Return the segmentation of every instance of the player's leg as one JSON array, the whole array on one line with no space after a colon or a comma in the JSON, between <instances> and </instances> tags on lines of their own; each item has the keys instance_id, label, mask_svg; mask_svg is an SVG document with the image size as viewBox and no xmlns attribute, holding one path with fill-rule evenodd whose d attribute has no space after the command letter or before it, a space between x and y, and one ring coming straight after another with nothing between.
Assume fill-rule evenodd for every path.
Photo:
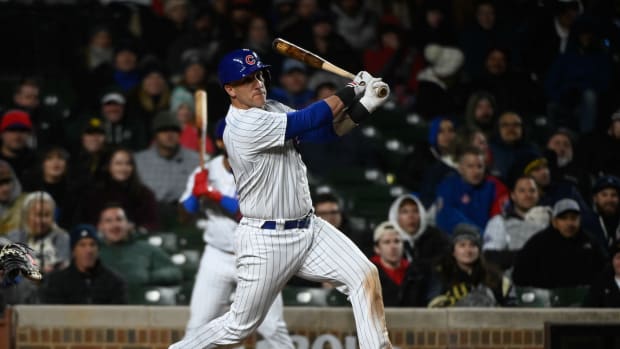
<instances>
[{"instance_id":1,"label":"player's leg","mask_svg":"<svg viewBox=\"0 0 620 349\"><path fill-rule=\"evenodd\" d=\"M330 224L315 216L312 226L314 234L313 246L307 255L303 265L297 275L307 278L318 280L322 279L331 281L337 286L345 286L351 302L356 322L357 334L361 349L391 348L386 326L381 290L377 269L350 239Z\"/></svg>"},{"instance_id":2,"label":"player's leg","mask_svg":"<svg viewBox=\"0 0 620 349\"><path fill-rule=\"evenodd\" d=\"M289 335L287 327L283 317L283 302L281 293L278 294L263 321L257 330L268 344L271 349L295 349L294 345Z\"/></svg>"},{"instance_id":3,"label":"player's leg","mask_svg":"<svg viewBox=\"0 0 620 349\"><path fill-rule=\"evenodd\" d=\"M203 254L192 292L190 307L190 318L187 324L185 337L189 338L193 335L197 328L206 323L223 314L228 309L230 302L230 296L234 289L236 281L235 256L219 250L219 249L207 245Z\"/></svg>"},{"instance_id":4,"label":"player's leg","mask_svg":"<svg viewBox=\"0 0 620 349\"><path fill-rule=\"evenodd\" d=\"M296 231L286 231L264 230L253 228L239 224L236 235L237 267L237 287L234 299L229 311L223 315L200 327L191 338L186 338L170 346L171 349L197 349L212 348L218 345L236 344L255 331L266 315L270 307L288 279L299 269L303 256L308 248L311 235L309 231L305 234L301 234Z\"/></svg>"}]
</instances>

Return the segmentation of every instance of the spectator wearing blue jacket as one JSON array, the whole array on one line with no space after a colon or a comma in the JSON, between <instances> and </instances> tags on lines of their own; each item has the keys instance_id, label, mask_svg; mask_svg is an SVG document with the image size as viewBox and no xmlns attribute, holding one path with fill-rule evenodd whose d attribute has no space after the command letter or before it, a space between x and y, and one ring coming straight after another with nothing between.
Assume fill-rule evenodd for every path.
<instances>
[{"instance_id":1,"label":"spectator wearing blue jacket","mask_svg":"<svg viewBox=\"0 0 620 349\"><path fill-rule=\"evenodd\" d=\"M508 190L503 184L493 177L485 175L485 167L484 156L478 148L466 146L458 156L458 175L447 176L438 186L436 203L437 207L436 223L441 230L447 233L452 232L458 223L466 223L476 226L481 232L490 218L501 212L501 208L508 197Z\"/></svg>"}]
</instances>

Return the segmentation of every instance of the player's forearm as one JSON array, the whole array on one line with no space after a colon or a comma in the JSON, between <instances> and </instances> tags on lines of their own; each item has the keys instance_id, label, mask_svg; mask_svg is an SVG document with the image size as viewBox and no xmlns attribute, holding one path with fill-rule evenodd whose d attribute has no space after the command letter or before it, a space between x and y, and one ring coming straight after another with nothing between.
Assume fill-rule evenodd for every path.
<instances>
[{"instance_id":1,"label":"player's forearm","mask_svg":"<svg viewBox=\"0 0 620 349\"><path fill-rule=\"evenodd\" d=\"M334 119L333 127L335 132L338 136L342 136L348 133L358 125L358 124L353 121L345 112L341 112L338 117Z\"/></svg>"}]
</instances>

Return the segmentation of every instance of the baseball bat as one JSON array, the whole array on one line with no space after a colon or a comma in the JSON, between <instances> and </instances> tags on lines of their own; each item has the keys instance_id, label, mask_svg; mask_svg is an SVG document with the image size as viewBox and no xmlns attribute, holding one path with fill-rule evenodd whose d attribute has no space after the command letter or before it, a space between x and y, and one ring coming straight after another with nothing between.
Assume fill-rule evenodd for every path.
<instances>
[{"instance_id":1,"label":"baseball bat","mask_svg":"<svg viewBox=\"0 0 620 349\"><path fill-rule=\"evenodd\" d=\"M199 149L200 147L200 168L203 170L204 166L206 147L206 141L207 119L207 95L206 91L202 90L197 90L194 95L195 101L195 123L197 128L201 130Z\"/></svg>"},{"instance_id":2,"label":"baseball bat","mask_svg":"<svg viewBox=\"0 0 620 349\"><path fill-rule=\"evenodd\" d=\"M331 63L315 54L288 41L281 38L275 38L272 44L275 51L283 55L297 60L317 69L321 69L352 80L355 78L355 75ZM378 89L377 94L380 97L384 97L388 92L386 88L382 87Z\"/></svg>"}]
</instances>

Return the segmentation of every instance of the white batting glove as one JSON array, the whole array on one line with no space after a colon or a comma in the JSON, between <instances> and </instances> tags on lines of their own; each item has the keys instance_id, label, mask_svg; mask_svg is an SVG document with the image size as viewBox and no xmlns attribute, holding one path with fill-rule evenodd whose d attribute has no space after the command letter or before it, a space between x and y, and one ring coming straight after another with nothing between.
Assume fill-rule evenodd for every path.
<instances>
[{"instance_id":1,"label":"white batting glove","mask_svg":"<svg viewBox=\"0 0 620 349\"><path fill-rule=\"evenodd\" d=\"M357 96L363 94L367 86L370 82L373 77L373 76L366 71L361 71L359 72L358 72L353 81L351 81L348 85L354 88L355 95Z\"/></svg>"},{"instance_id":2,"label":"white batting glove","mask_svg":"<svg viewBox=\"0 0 620 349\"><path fill-rule=\"evenodd\" d=\"M379 78L372 78L368 84L361 99L359 101L370 113L374 112L377 108L386 102L389 96L390 92L389 86ZM385 89L387 93L382 97L378 96L379 90Z\"/></svg>"}]
</instances>

